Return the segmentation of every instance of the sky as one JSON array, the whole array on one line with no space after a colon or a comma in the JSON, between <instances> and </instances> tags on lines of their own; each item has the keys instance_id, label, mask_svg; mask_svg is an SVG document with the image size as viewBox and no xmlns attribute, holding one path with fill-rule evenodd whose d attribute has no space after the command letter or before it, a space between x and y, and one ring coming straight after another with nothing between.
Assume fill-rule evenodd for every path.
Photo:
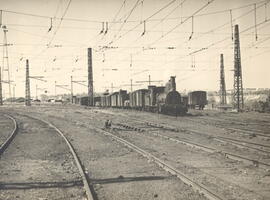
<instances>
[{"instance_id":1,"label":"sky","mask_svg":"<svg viewBox=\"0 0 270 200\"><path fill-rule=\"evenodd\" d=\"M107 89L115 91L121 89L131 90L130 84L132 78L133 90L147 87L150 74L152 84L163 85L168 81L170 76L176 76L177 91L183 92L194 90L219 90L220 68L220 54L224 54L225 80L227 89L233 89L234 45L232 39L232 26L239 24L243 83L244 88L270 88L269 74L270 48L270 1L250 0L19 0L0 0L1 22L0 40L4 41L3 25L7 28L8 57L10 76L12 83L12 96L14 87L15 97L24 96L25 88L25 73L26 59L29 59L30 76L35 77L42 76L46 82L30 78L32 96L43 94L46 89L48 95L69 93L72 75L74 80L87 85L87 48L93 48L93 66L94 92L103 92ZM74 94L87 92L87 87L74 82L73 84ZM7 69L6 58L3 58L4 42L1 42L1 69ZM4 98L9 96L8 84L3 84ZM7 70L3 70L2 75L2 81L8 80ZM55 91L55 83L65 88L57 87Z\"/></svg>"}]
</instances>

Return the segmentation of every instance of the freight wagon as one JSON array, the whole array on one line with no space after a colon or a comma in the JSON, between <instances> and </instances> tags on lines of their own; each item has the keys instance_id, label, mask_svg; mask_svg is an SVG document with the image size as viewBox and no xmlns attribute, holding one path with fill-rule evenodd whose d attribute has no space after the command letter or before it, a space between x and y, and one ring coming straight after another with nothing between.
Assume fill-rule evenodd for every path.
<instances>
[{"instance_id":1,"label":"freight wagon","mask_svg":"<svg viewBox=\"0 0 270 200\"><path fill-rule=\"evenodd\" d=\"M206 91L195 91L188 93L188 104L189 108L194 109L199 108L197 109L203 110L205 106L207 103L207 96Z\"/></svg>"}]
</instances>

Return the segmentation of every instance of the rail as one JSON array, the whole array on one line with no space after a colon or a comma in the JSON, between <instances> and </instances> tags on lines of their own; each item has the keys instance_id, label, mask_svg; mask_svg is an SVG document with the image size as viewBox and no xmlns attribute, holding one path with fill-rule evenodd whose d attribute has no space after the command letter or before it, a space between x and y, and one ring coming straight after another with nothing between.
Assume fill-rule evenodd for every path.
<instances>
[{"instance_id":1,"label":"rail","mask_svg":"<svg viewBox=\"0 0 270 200\"><path fill-rule=\"evenodd\" d=\"M208 152L212 153L217 152L219 152L225 155L225 156L234 160L241 161L243 161L247 163L256 165L264 168L269 169L270 165L270 164L244 157L245 156L242 156L228 152L220 150L210 147L199 144L185 140L177 139L167 136L157 133L149 131L146 131L158 137L164 138L168 140L183 144L195 148ZM125 127L125 125L118 123L118 125L121 125ZM137 131L136 128L132 128L136 131ZM142 132L141 130L140 132ZM216 138L218 138L217 136ZM221 140L220 138L219 140ZM226 142L228 142L227 140Z\"/></svg>"},{"instance_id":2,"label":"rail","mask_svg":"<svg viewBox=\"0 0 270 200\"><path fill-rule=\"evenodd\" d=\"M41 119L31 116L25 114L23 115L28 117L42 122L53 128L64 140L68 146L72 154L78 169L82 179L84 187L85 192L88 200L94 200L94 198L90 188L90 184L88 183L87 176L84 170L83 169L81 162L74 149L72 145L69 141L65 136L62 131L55 126L51 123L45 120Z\"/></svg>"},{"instance_id":3,"label":"rail","mask_svg":"<svg viewBox=\"0 0 270 200\"><path fill-rule=\"evenodd\" d=\"M5 142L1 144L0 149L0 155L6 150L9 145L16 135L18 130L18 128L17 121L11 116L7 114L4 114L4 116L5 116L13 121L14 127L14 128L9 136L5 141Z\"/></svg>"},{"instance_id":4,"label":"rail","mask_svg":"<svg viewBox=\"0 0 270 200\"><path fill-rule=\"evenodd\" d=\"M140 154L145 157L149 160L154 162L166 171L177 177L185 183L191 186L196 190L211 200L224 200L224 199L220 197L201 184L197 183L187 176L185 175L181 172L170 165L161 160L153 155L149 153L137 146L109 132L102 129L97 129L104 134L114 138L114 139Z\"/></svg>"}]
</instances>

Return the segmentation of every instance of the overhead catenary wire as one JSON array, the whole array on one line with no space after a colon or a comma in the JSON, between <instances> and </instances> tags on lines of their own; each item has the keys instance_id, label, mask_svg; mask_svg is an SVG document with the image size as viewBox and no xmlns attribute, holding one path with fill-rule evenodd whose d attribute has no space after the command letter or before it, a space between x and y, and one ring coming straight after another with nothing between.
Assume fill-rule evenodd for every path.
<instances>
[{"instance_id":1,"label":"overhead catenary wire","mask_svg":"<svg viewBox=\"0 0 270 200\"><path fill-rule=\"evenodd\" d=\"M231 35L232 42L234 39L233 26L233 21L232 10L228 11L230 12L230 19L231 27L231 31L232 37Z\"/></svg>"},{"instance_id":2,"label":"overhead catenary wire","mask_svg":"<svg viewBox=\"0 0 270 200\"><path fill-rule=\"evenodd\" d=\"M110 45L117 41L124 36L132 31L138 27L143 23L141 22L135 26L124 33L116 38L110 42L109 43L108 45L104 45L106 46ZM145 21L149 20L151 18L156 15L160 12L165 9L177 0L173 0L171 1L167 4L148 17L145 19L143 20Z\"/></svg>"},{"instance_id":3,"label":"overhead catenary wire","mask_svg":"<svg viewBox=\"0 0 270 200\"><path fill-rule=\"evenodd\" d=\"M254 11L254 8L237 17L232 21L236 21L234 20L238 19L245 16L250 13ZM212 32L221 28L228 24L229 23L226 23L222 25L217 27L217 28L211 30L205 33L212 33ZM205 48L204 47L200 49L193 52L197 52L196 53L207 49ZM256 8L258 8L264 6L264 4L261 5ZM252 6L255 4L250 4L247 6ZM189 40L185 42L186 43L190 41ZM136 53L136 54L140 52L140 51ZM184 43L180 44L183 45ZM266 2L269 3L269 1ZM223 41L222 39L221 43ZM177 47L179 47L178 45Z\"/></svg>"},{"instance_id":4,"label":"overhead catenary wire","mask_svg":"<svg viewBox=\"0 0 270 200\"><path fill-rule=\"evenodd\" d=\"M53 37L51 39L48 44L50 45L54 39L59 29L66 14L72 1L73 0L69 0L69 1L65 10L62 16L61 17L60 21L57 27L56 28L56 29L53 34Z\"/></svg>"},{"instance_id":5,"label":"overhead catenary wire","mask_svg":"<svg viewBox=\"0 0 270 200\"><path fill-rule=\"evenodd\" d=\"M163 38L168 35L184 23L194 16L205 8L215 0L211 0L207 2L207 3L197 10L189 17L184 20L180 23L179 23L167 32L160 37L150 44L150 46L159 41Z\"/></svg>"},{"instance_id":6,"label":"overhead catenary wire","mask_svg":"<svg viewBox=\"0 0 270 200\"><path fill-rule=\"evenodd\" d=\"M12 10L3 9L1 10L3 13L7 13L20 15L33 17L40 18L48 19L52 18L56 20L61 20L61 18L57 17L48 16L29 13L16 11ZM254 5L254 3L250 4L234 8L222 10L214 12L205 13L203 14L197 15L197 17L211 15L218 14L222 13L229 12L229 10L237 10L252 6ZM70 21L92 23L102 23L102 21L98 20L79 19L77 18L66 18L62 20L66 21ZM113 21L108 21L109 23L114 24L123 23L123 21L121 20L111 20ZM264 3L265 7L269 0L264 0L263 1L259 1L255 4L258 4ZM127 20L126 23L136 23L142 20ZM181 19L181 17L176 17L172 18L167 18L167 20L177 20ZM160 21L163 19L150 19L147 21ZM182 18L185 18L190 17L188 16L182 16Z\"/></svg>"},{"instance_id":7,"label":"overhead catenary wire","mask_svg":"<svg viewBox=\"0 0 270 200\"><path fill-rule=\"evenodd\" d=\"M257 20L256 7L256 2L254 5L254 18L255 26L254 24L255 32L255 36L256 42L258 38L257 31Z\"/></svg>"},{"instance_id":8,"label":"overhead catenary wire","mask_svg":"<svg viewBox=\"0 0 270 200\"><path fill-rule=\"evenodd\" d=\"M153 30L150 30L150 28L147 23L147 32L151 32ZM61 30L63 28L61 25ZM66 45L62 45L65 47L66 47ZM118 48L121 48L119 45ZM122 30L124 30L123 28ZM139 29L138 31L140 31ZM193 37L192 39L194 39ZM146 44L145 46L147 46ZM128 48L127 46L126 48ZM130 48L132 48L131 46ZM265 5L264 4L264 6L265 6ZM259 11L258 10L258 12L259 12ZM196 16L195 15L195 17L196 17ZM196 20L196 22L197 22L197 21ZM197 29L196 28L196 30L197 30ZM260 32L260 31L259 30L259 32ZM225 34L225 33L224 32L224 34ZM253 33L253 35L254 35L254 34ZM195 35L194 34L194 36L195 36ZM259 39L259 41L260 41L260 40ZM192 46L192 48L193 48L193 47Z\"/></svg>"},{"instance_id":9,"label":"overhead catenary wire","mask_svg":"<svg viewBox=\"0 0 270 200\"><path fill-rule=\"evenodd\" d=\"M39 56L43 54L49 47L53 41L58 31L65 16L68 10L72 0L69 0L69 1L65 10L62 16L61 17L60 21L54 32L52 37L48 43L47 48L46 48L42 50L36 55L31 59L34 59Z\"/></svg>"}]
</instances>

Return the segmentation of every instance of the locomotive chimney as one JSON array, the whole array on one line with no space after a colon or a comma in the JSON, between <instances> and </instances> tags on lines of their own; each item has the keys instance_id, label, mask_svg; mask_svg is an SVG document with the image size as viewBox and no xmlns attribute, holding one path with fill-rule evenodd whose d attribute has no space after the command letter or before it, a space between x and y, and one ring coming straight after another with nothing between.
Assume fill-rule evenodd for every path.
<instances>
[{"instance_id":1,"label":"locomotive chimney","mask_svg":"<svg viewBox=\"0 0 270 200\"><path fill-rule=\"evenodd\" d=\"M170 79L171 86L171 90L174 91L176 90L176 85L175 80L176 76L171 76Z\"/></svg>"}]
</instances>

